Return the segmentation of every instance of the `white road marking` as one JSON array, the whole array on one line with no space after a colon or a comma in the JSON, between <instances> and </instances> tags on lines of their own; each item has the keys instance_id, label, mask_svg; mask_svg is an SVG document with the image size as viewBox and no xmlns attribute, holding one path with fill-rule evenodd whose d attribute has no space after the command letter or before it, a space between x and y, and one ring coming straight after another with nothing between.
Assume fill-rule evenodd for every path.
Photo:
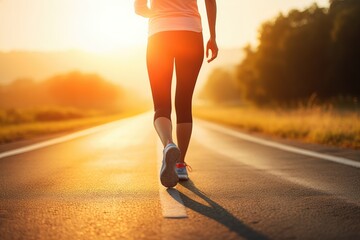
<instances>
[{"instance_id":1,"label":"white road marking","mask_svg":"<svg viewBox=\"0 0 360 240\"><path fill-rule=\"evenodd\" d=\"M135 116L130 118L122 119L90 128L73 133L63 136L45 141L33 144L23 147L7 151L0 153L0 159L24 153L42 148L61 143L92 134L105 130L110 129L117 125L121 122L125 122L132 121L133 118L137 118L140 116L138 115Z\"/></svg>"},{"instance_id":2,"label":"white road marking","mask_svg":"<svg viewBox=\"0 0 360 240\"><path fill-rule=\"evenodd\" d=\"M161 184L160 179L159 177L159 193L161 206L162 210L162 214L164 218L185 218L189 217L187 215L185 206L178 191L174 188L166 188ZM162 153L163 147L160 141L158 141L157 154L157 159L158 173L160 173L160 171L162 163Z\"/></svg>"},{"instance_id":3,"label":"white road marking","mask_svg":"<svg viewBox=\"0 0 360 240\"><path fill-rule=\"evenodd\" d=\"M295 147L263 139L259 138L243 133L236 131L218 124L211 123L203 120L198 120L201 124L201 125L213 130L235 137L251 142L274 148L281 149L281 150L295 153L307 156L315 157L316 158L333 162L349 166L360 168L360 162L349 159L316 152Z\"/></svg>"}]
</instances>

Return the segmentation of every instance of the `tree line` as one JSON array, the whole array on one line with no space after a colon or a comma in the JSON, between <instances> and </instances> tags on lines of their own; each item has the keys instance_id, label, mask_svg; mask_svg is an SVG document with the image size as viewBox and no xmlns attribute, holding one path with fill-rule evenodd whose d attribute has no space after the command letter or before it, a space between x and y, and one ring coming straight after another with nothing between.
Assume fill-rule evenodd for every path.
<instances>
[{"instance_id":1,"label":"tree line","mask_svg":"<svg viewBox=\"0 0 360 240\"><path fill-rule=\"evenodd\" d=\"M27 78L21 78L14 81L7 85L0 86L0 108L4 109L17 108L24 108L44 106L49 106L72 107L80 109L93 109L107 111L117 111L122 110L124 92L121 87L106 80L97 74L83 73L76 71L56 75L43 81L37 81Z\"/></svg>"},{"instance_id":2,"label":"tree line","mask_svg":"<svg viewBox=\"0 0 360 240\"><path fill-rule=\"evenodd\" d=\"M338 96L350 96L356 98L360 97L360 0L330 0L329 8L321 8L315 4L302 11L298 10L292 10L286 15L280 14L274 19L263 23L259 30L259 45L255 48L249 45L244 48L245 58L236 68L235 75L236 83L234 87L241 96L259 104L270 103L277 103L284 104L301 101L314 96L322 100L328 100ZM205 88L216 85L213 79L219 79L219 71L217 70L217 77L211 76L209 84ZM217 89L221 89L225 83L219 81Z\"/></svg>"}]
</instances>

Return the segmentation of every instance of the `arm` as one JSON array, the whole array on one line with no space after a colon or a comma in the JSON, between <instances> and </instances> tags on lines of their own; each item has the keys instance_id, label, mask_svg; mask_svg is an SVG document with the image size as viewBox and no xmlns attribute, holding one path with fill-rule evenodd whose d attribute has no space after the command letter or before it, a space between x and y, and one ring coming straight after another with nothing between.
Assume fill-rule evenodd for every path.
<instances>
[{"instance_id":1,"label":"arm","mask_svg":"<svg viewBox=\"0 0 360 240\"><path fill-rule=\"evenodd\" d=\"M211 58L207 60L209 63L215 59L217 57L218 53L218 47L216 41L216 21L217 9L216 0L205 0L207 14L209 27L210 33L210 38L207 44L206 51L206 57L209 58L209 52L211 49Z\"/></svg>"},{"instance_id":2,"label":"arm","mask_svg":"<svg viewBox=\"0 0 360 240\"><path fill-rule=\"evenodd\" d=\"M134 4L135 12L135 13L139 15L147 18L151 17L152 13L151 8L150 10L147 4L147 0L135 0Z\"/></svg>"}]
</instances>

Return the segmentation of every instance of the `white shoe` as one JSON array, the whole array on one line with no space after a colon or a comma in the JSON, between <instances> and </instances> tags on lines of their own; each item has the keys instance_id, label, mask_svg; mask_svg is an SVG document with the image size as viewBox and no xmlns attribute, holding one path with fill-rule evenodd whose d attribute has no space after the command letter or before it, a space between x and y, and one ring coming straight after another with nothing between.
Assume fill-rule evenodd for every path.
<instances>
[{"instance_id":1,"label":"white shoe","mask_svg":"<svg viewBox=\"0 0 360 240\"><path fill-rule=\"evenodd\" d=\"M177 163L176 166L176 170L178 177L181 182L181 180L185 181L189 179L187 168L189 168L189 171L193 171L192 170L191 166L184 162L185 163Z\"/></svg>"},{"instance_id":2,"label":"white shoe","mask_svg":"<svg viewBox=\"0 0 360 240\"><path fill-rule=\"evenodd\" d=\"M176 171L176 164L178 160L180 157L180 150L175 144L171 143L164 148L163 155L163 160L161 169L160 174L160 180L162 185L166 187L175 187L179 180Z\"/></svg>"}]
</instances>

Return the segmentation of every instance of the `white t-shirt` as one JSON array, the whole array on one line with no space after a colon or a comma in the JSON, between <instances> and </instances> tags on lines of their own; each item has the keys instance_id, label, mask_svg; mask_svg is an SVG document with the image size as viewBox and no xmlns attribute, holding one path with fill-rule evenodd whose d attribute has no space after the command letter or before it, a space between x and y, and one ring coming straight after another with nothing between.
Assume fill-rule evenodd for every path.
<instances>
[{"instance_id":1,"label":"white t-shirt","mask_svg":"<svg viewBox=\"0 0 360 240\"><path fill-rule=\"evenodd\" d=\"M159 32L166 31L172 31L181 30L198 32L202 32L201 18L199 13L197 4L197 0L140 0L135 0L135 9L136 13L142 16L149 18L149 36ZM147 5L148 1L150 2L150 9Z\"/></svg>"}]
</instances>

